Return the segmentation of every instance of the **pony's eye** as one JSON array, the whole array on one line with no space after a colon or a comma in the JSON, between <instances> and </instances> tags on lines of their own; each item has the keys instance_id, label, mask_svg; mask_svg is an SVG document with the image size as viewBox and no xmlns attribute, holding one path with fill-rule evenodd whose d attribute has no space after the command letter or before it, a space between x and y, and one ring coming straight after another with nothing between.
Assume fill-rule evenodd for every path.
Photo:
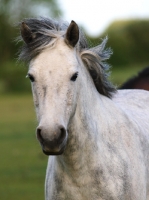
<instances>
[{"instance_id":1,"label":"pony's eye","mask_svg":"<svg viewBox=\"0 0 149 200\"><path fill-rule=\"evenodd\" d=\"M76 81L76 80L78 76L78 72L74 73L70 80L72 81Z\"/></svg>"},{"instance_id":2,"label":"pony's eye","mask_svg":"<svg viewBox=\"0 0 149 200\"><path fill-rule=\"evenodd\" d=\"M33 82L35 81L35 80L33 75L29 74L25 77L28 77L32 83Z\"/></svg>"}]
</instances>

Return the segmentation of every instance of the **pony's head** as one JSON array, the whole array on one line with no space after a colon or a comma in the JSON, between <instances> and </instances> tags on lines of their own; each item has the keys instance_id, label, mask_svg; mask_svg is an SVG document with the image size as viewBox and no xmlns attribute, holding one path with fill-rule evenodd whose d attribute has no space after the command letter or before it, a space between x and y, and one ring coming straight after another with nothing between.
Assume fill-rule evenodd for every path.
<instances>
[{"instance_id":1,"label":"pony's head","mask_svg":"<svg viewBox=\"0 0 149 200\"><path fill-rule=\"evenodd\" d=\"M84 63L89 72L98 91L102 94L108 97L111 97L113 91L115 91L114 87L112 87L107 79L107 76L104 69L105 64L101 62L108 58L110 53L108 50L104 51L106 41L104 40L102 44L95 48L87 49L87 44L76 23L72 21L69 26L63 23L58 23L48 19L42 18L40 19L27 19L21 23L21 35L24 42L24 46L20 55L21 59L29 61L29 69L27 75L31 81L35 107L39 124L37 128L37 137L42 147L44 153L48 155L58 155L64 152L68 136L67 128L76 111L79 87L81 86L81 78L83 75L81 71L80 65Z\"/></svg>"}]
</instances>

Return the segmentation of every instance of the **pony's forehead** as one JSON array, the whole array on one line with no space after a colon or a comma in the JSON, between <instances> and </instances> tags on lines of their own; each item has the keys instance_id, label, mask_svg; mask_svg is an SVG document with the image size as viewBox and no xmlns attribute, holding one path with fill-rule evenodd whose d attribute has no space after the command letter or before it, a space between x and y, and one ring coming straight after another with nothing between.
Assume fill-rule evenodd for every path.
<instances>
[{"instance_id":1,"label":"pony's forehead","mask_svg":"<svg viewBox=\"0 0 149 200\"><path fill-rule=\"evenodd\" d=\"M65 43L64 38L61 37L54 41L55 42L48 45L47 45L43 51L33 59L30 62L29 69L37 68L35 69L43 68L47 68L48 66L51 68L63 68L63 66L70 69L74 67L78 66L78 60L76 56L76 49L70 47Z\"/></svg>"}]
</instances>

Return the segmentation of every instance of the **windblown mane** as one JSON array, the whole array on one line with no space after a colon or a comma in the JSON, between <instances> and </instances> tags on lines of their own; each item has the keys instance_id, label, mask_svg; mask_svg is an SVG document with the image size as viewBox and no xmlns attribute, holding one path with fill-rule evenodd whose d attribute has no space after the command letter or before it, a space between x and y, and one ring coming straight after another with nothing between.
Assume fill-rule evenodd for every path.
<instances>
[{"instance_id":1,"label":"windblown mane","mask_svg":"<svg viewBox=\"0 0 149 200\"><path fill-rule=\"evenodd\" d=\"M112 53L110 49L105 49L106 41L107 43L107 38L104 39L101 44L95 47L91 48L88 47L87 41L84 35L80 29L79 32L79 41L76 47L78 52L80 53L81 58L83 62L87 68L90 74L99 93L111 98L113 93L117 91L116 90L114 86L112 85L108 79L109 73L105 72L109 69L109 65L105 63L106 60L110 58L111 53ZM36 56L49 44L53 42L58 38L60 37L64 37L69 24L62 21L57 22L57 21L47 18L41 18L37 19L24 19L25 24L27 25L33 34L34 40L27 44L25 43L22 48L19 55L19 59L24 61L29 62ZM19 40L22 40L21 36Z\"/></svg>"}]
</instances>

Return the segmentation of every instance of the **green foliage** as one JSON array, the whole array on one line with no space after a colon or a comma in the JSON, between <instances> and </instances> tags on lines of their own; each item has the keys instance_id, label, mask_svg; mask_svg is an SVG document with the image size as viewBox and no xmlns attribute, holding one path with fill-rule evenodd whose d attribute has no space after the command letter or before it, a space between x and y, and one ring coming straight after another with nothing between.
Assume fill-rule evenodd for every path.
<instances>
[{"instance_id":1,"label":"green foliage","mask_svg":"<svg viewBox=\"0 0 149 200\"><path fill-rule=\"evenodd\" d=\"M18 64L14 61L15 62L5 62L1 64L0 77L0 93L20 93L29 92L31 91L30 80L25 78L27 73L27 68Z\"/></svg>"},{"instance_id":2,"label":"green foliage","mask_svg":"<svg viewBox=\"0 0 149 200\"><path fill-rule=\"evenodd\" d=\"M27 0L23 1L17 0L1 0L0 3L0 48L2 52L0 55L0 59L3 63L4 62L15 58L20 44L16 44L15 39L19 34L19 30L14 25L16 24L25 17L31 16L33 17L37 16L39 17L41 11L47 15L51 16L52 17L59 17L62 15L62 11L59 8L56 0Z\"/></svg>"},{"instance_id":3,"label":"green foliage","mask_svg":"<svg viewBox=\"0 0 149 200\"><path fill-rule=\"evenodd\" d=\"M102 38L108 35L109 39L107 47L108 46L110 46L113 50L113 54L111 57L110 62L113 66L120 67L124 65L127 65L142 64L142 68L146 66L149 62L149 56L148 52L149 46L149 20L130 20L126 21L117 21L111 24L107 30L99 37ZM94 43L95 44L100 39L96 38L93 38L89 37L90 41Z\"/></svg>"},{"instance_id":4,"label":"green foliage","mask_svg":"<svg viewBox=\"0 0 149 200\"><path fill-rule=\"evenodd\" d=\"M58 5L58 4L57 0L27 0L23 1L17 0L1 0L0 3L0 15L8 18L6 19L4 19L10 23L13 23L18 21L25 17L32 16L39 16L41 12L49 15L52 17L60 17L62 14L62 12Z\"/></svg>"}]
</instances>

